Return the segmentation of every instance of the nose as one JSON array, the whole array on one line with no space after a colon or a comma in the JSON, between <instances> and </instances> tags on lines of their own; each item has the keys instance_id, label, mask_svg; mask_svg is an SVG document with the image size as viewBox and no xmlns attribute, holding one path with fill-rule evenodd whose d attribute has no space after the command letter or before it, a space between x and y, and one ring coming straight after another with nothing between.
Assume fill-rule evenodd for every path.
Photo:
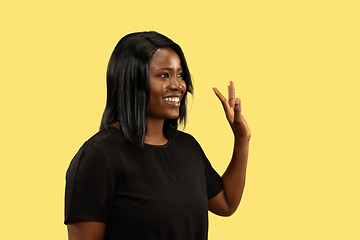
<instances>
[{"instance_id":1,"label":"nose","mask_svg":"<svg viewBox=\"0 0 360 240\"><path fill-rule=\"evenodd\" d=\"M168 88L171 90L179 90L177 91L181 90L184 91L186 89L186 85L184 79L183 81L181 77L180 79L176 76L174 76L170 78L170 82Z\"/></svg>"}]
</instances>

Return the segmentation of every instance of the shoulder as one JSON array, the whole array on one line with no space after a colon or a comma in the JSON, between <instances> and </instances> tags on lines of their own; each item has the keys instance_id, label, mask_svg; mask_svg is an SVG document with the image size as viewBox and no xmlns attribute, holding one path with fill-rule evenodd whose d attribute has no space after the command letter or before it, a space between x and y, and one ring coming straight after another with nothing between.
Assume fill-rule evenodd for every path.
<instances>
[{"instance_id":1,"label":"shoulder","mask_svg":"<svg viewBox=\"0 0 360 240\"><path fill-rule=\"evenodd\" d=\"M174 140L175 143L178 144L182 145L190 149L194 149L193 148L197 149L201 149L201 147L197 140L191 135L191 134L183 132L178 130L176 136L176 137Z\"/></svg>"},{"instance_id":2,"label":"shoulder","mask_svg":"<svg viewBox=\"0 0 360 240\"><path fill-rule=\"evenodd\" d=\"M108 129L101 130L91 137L83 144L75 155L70 164L70 168L78 168L78 165L92 165L96 166L99 164L111 165L113 161L115 161L117 156L121 155L121 153L126 152L126 150L131 148L120 130L110 128Z\"/></svg>"},{"instance_id":3,"label":"shoulder","mask_svg":"<svg viewBox=\"0 0 360 240\"><path fill-rule=\"evenodd\" d=\"M115 128L110 128L108 129L101 130L87 140L81 147L76 155L82 156L83 155L90 157L94 157L101 158L110 163L114 159L118 156L124 153L129 151L134 152L134 147L131 143L127 142L121 131Z\"/></svg>"},{"instance_id":4,"label":"shoulder","mask_svg":"<svg viewBox=\"0 0 360 240\"><path fill-rule=\"evenodd\" d=\"M191 134L183 132L184 131L177 130L176 136L175 139L181 141L192 141L197 142L196 140Z\"/></svg>"},{"instance_id":5,"label":"shoulder","mask_svg":"<svg viewBox=\"0 0 360 240\"><path fill-rule=\"evenodd\" d=\"M121 131L117 129L114 127L109 127L111 128L101 130L94 135L85 142L86 145L90 145L94 147L101 148L109 146L114 145L118 146L123 144L127 144L126 140Z\"/></svg>"}]
</instances>

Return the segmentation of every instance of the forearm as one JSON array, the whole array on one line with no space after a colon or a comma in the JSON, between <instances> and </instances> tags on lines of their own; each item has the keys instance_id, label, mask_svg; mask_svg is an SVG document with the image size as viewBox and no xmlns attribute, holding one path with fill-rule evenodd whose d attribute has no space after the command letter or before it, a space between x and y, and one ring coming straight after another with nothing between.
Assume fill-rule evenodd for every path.
<instances>
[{"instance_id":1,"label":"forearm","mask_svg":"<svg viewBox=\"0 0 360 240\"><path fill-rule=\"evenodd\" d=\"M231 161L222 177L224 188L217 196L208 201L208 209L214 213L223 216L230 216L235 212L240 202L244 189L248 156L249 146L249 141L251 137L251 131L245 119L241 113L241 102L239 98L235 98L235 88L234 84L231 80L228 89L228 100L220 93L218 89L214 88L213 89L215 93L218 97L222 104L227 118L234 134L235 138L233 154Z\"/></svg>"},{"instance_id":2,"label":"forearm","mask_svg":"<svg viewBox=\"0 0 360 240\"><path fill-rule=\"evenodd\" d=\"M226 200L228 207L229 215L235 212L241 200L245 184L246 172L248 158L249 146L249 140L239 140L235 139L234 146L233 155L231 161L222 177L223 182L224 186L224 192Z\"/></svg>"}]
</instances>

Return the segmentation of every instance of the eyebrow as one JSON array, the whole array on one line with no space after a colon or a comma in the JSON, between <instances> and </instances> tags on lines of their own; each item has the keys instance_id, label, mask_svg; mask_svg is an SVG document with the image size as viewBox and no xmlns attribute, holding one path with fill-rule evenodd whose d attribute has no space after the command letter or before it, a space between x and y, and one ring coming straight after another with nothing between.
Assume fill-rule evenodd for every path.
<instances>
[{"instance_id":1,"label":"eyebrow","mask_svg":"<svg viewBox=\"0 0 360 240\"><path fill-rule=\"evenodd\" d=\"M174 69L172 68L162 68L157 70L157 71L166 70L171 71ZM182 68L179 68L178 71L182 71Z\"/></svg>"}]
</instances>

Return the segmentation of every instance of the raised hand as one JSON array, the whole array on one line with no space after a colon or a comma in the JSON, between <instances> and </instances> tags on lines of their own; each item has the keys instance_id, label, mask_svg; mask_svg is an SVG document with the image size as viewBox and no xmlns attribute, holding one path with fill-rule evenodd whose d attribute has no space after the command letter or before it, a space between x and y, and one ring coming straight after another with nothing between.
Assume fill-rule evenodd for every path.
<instances>
[{"instance_id":1,"label":"raised hand","mask_svg":"<svg viewBox=\"0 0 360 240\"><path fill-rule=\"evenodd\" d=\"M226 116L235 136L234 148L232 158L225 172L222 177L224 188L219 194L208 201L208 209L214 213L223 216L230 216L235 212L241 200L245 184L245 180L249 146L249 141L251 136L251 132L247 123L243 116L241 114L241 103L239 98L235 98L235 89L234 84L231 80L228 89L228 100L223 96L217 88L213 88L214 92L222 103Z\"/></svg>"},{"instance_id":2,"label":"raised hand","mask_svg":"<svg viewBox=\"0 0 360 240\"><path fill-rule=\"evenodd\" d=\"M228 86L228 99L227 99L222 95L218 89L214 87L213 90L221 102L223 106L226 116L230 125L232 129L236 140L245 140L249 141L251 136L251 132L249 127L244 117L242 116L241 111L241 102L239 98L235 98L235 88L234 84L231 80Z\"/></svg>"}]
</instances>

